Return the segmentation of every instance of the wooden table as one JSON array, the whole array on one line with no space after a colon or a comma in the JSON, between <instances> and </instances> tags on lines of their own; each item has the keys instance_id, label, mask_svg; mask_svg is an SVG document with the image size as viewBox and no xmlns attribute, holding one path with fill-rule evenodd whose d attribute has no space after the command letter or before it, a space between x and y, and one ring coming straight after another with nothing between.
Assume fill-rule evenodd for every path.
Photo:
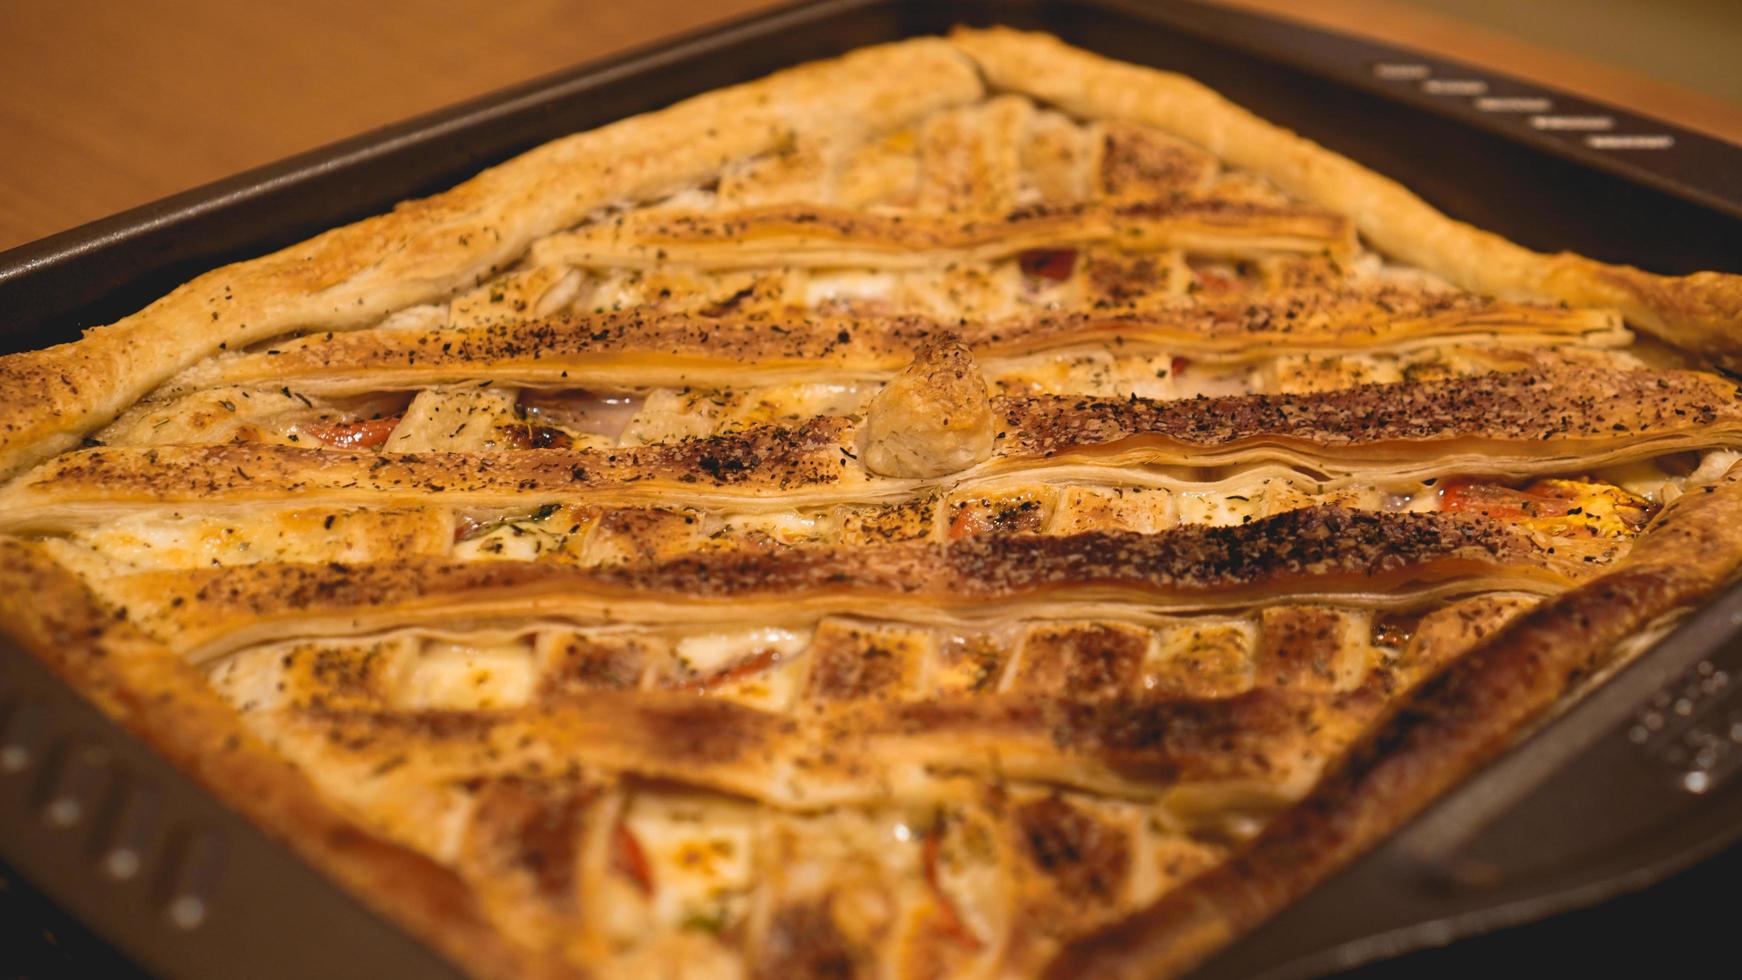
<instances>
[{"instance_id":1,"label":"wooden table","mask_svg":"<svg viewBox=\"0 0 1742 980\"><path fill-rule=\"evenodd\" d=\"M55 0L0 0L0 205L0 250L385 123L662 37L775 5L768 0L495 0L303 0L269 4L230 0ZM1592 96L1742 142L1742 109L1687 90L1385 0L1226 0L1343 30L1424 48Z\"/></svg>"}]
</instances>

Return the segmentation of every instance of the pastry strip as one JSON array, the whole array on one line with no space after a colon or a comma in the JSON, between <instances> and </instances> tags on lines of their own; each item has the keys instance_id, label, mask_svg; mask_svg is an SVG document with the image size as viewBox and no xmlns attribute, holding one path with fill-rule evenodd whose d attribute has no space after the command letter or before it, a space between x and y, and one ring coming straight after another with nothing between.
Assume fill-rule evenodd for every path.
<instances>
[{"instance_id":1,"label":"pastry strip","mask_svg":"<svg viewBox=\"0 0 1742 980\"><path fill-rule=\"evenodd\" d=\"M1725 365L1736 367L1742 343L1734 326L1742 317L1742 277L1708 271L1680 277L1657 275L1628 266L1610 265L1570 253L1539 254L1442 214L1399 183L1263 119L1186 76L1111 60L1067 45L1050 36L997 28L955 31L950 41L976 62L994 88L1021 93L1084 118L1135 122L1177 135L1233 166L1263 175L1289 194L1350 217L1361 234L1390 256L1437 273L1471 291L1620 309L1628 321L1682 348L1711 355Z\"/></svg>"}]
</instances>

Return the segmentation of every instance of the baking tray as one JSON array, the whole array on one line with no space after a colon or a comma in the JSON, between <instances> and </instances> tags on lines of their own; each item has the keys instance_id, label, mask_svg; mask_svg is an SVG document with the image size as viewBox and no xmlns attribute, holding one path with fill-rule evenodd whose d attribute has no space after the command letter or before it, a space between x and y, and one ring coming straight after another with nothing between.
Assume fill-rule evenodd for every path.
<instances>
[{"instance_id":1,"label":"baking tray","mask_svg":"<svg viewBox=\"0 0 1742 980\"><path fill-rule=\"evenodd\" d=\"M266 252L447 186L541 142L797 63L965 23L1041 28L1112 57L1190 73L1259 113L1403 181L1445 211L1541 250L1569 249L1666 273L1742 268L1742 149L1650 119L1428 55L1332 35L1250 13L1193 3L832 0L784 9L566 72L347 141L0 254L0 349L17 350L73 339L80 328L117 319L210 267ZM1731 776L1742 764L1742 592L1732 591L1358 862L1201 969L1202 978L1289 977L1326 973L1601 902L1596 910L1360 970L1364 977L1466 973L1553 951L1557 968L1688 962L1728 945L1722 932L1694 936L1703 923L1720 924L1696 890L1741 866L1742 788ZM0 958L33 956L17 971L33 976L290 977L457 976L452 968L307 867L84 703L28 654L0 645L0 929ZM1643 961L1627 953L1642 930L1653 934ZM1695 871L1627 897L1721 851Z\"/></svg>"}]
</instances>

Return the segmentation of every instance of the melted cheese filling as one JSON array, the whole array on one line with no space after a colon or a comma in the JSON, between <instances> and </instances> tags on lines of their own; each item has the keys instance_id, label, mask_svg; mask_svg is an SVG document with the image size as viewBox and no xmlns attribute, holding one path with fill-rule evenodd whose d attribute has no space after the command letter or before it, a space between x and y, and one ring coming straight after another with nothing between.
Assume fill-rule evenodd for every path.
<instances>
[{"instance_id":1,"label":"melted cheese filling","mask_svg":"<svg viewBox=\"0 0 1742 980\"><path fill-rule=\"evenodd\" d=\"M735 664L760 656L767 656L776 661L796 655L808 643L809 635L789 630L770 627L733 632L699 634L686 637L675 643L674 654L677 669L690 676L705 678L715 675Z\"/></svg>"},{"instance_id":2,"label":"melted cheese filling","mask_svg":"<svg viewBox=\"0 0 1742 980\"><path fill-rule=\"evenodd\" d=\"M822 308L845 301L887 300L897 297L901 284L896 275L888 272L869 272L842 270L820 270L807 277L802 296L803 305L813 309Z\"/></svg>"},{"instance_id":3,"label":"melted cheese filling","mask_svg":"<svg viewBox=\"0 0 1742 980\"><path fill-rule=\"evenodd\" d=\"M535 660L531 647L525 643L488 644L447 642L426 642L416 659L404 666L394 693L395 700L409 709L480 711L520 707L529 701L537 679Z\"/></svg>"},{"instance_id":4,"label":"melted cheese filling","mask_svg":"<svg viewBox=\"0 0 1742 980\"><path fill-rule=\"evenodd\" d=\"M756 882L756 857L760 820L751 807L701 795L635 792L620 818L623 831L631 835L647 863L645 887L628 888L622 923L622 940L631 941L644 931L650 918L658 928L684 930L716 936L746 915L751 891Z\"/></svg>"},{"instance_id":5,"label":"melted cheese filling","mask_svg":"<svg viewBox=\"0 0 1742 980\"><path fill-rule=\"evenodd\" d=\"M1198 705L1259 690L1353 702L1410 681L1424 609L1388 611L1275 602L1240 612L1179 615L1130 606L1041 601L981 621L973 611L853 610L851 615L696 604L696 621L631 603L509 623L391 630L367 637L274 640L202 664L214 688L299 765L322 790L377 831L453 865L512 944L557 921L550 947L608 976L776 975L739 951L815 944L831 968L889 976L991 975L1030 968L1012 953L1031 940L1085 935L1224 857L1318 778L1322 757L1283 774L1191 784L1156 777L1095 797L1104 744L1053 770L1022 768L1024 699L1093 713L1116 698L1161 705L1168 739L1192 726ZM499 338L551 314L653 309L768 323L817 311L845 315L924 315L946 323L1215 305L1216 317L1294 290L1377 283L1439 291L1450 285L1324 233L1241 223L1241 204L1290 206L1278 189L1163 135L1078 121L1008 96L940 113L832 159L805 134L640 210L618 205L534 246L530 260L439 302L395 312L379 329L491 328ZM1482 473L1362 482L1313 477L1312 465L1214 466L1214 451L1171 465L1014 462L923 481L877 483L849 451L856 483L827 506L790 507L791 497L667 497L661 507L609 508L585 486L506 507L341 507L308 502L123 514L44 543L101 590L105 575L268 562L386 564L414 557L473 562L657 563L720 549L961 541L977 535L1051 535L1237 525L1320 502L1384 512L1474 511L1605 559L1683 489L1715 480L1742 455L1728 450L1520 480ZM827 356L705 386L683 368L619 388L626 377L515 375L479 361L476 376L337 397L266 384L166 389L97 434L116 446L258 442L403 454L633 448L867 411L888 365ZM785 804L683 788L734 766L709 755L686 777L677 767L689 741L731 750L728 724L696 730L694 720L750 714L718 703L686 718L684 731L624 728L655 761L554 757L561 732L528 726L537 761L517 772L497 757L513 750L456 724L434 755L489 757L465 773L430 779L424 760L322 753L340 731L273 723L377 712L480 713L485 726L559 705L604 711L619 694L668 707L680 692L784 716L760 731L800 730L811 722L1006 697L1014 710L975 744L915 710L846 773L870 791L816 816L794 810L828 803L800 784L863 733L841 727L784 761ZM1209 355L1119 338L979 361L991 394L1163 399L1318 392L1494 371L1566 325L1518 340L1530 317L1484 339L1460 327L1466 347L1374 331L1390 349L1328 355L1261 345ZM636 211L700 212L826 199L885 217L914 207L981 223L1061 206L1063 244L990 260L966 247L928 268L734 267L769 241L673 246L679 262L607 229L635 228ZM1209 194L1230 203L1227 234L1200 228L1190 250L1141 238L1078 247L1067 209L1189 200ZM1629 339L1618 317L1565 339L1617 364L1637 363L1631 353L1594 351ZM617 271L562 247L600 230L592 245L651 267ZM910 766L899 740L952 731L943 754ZM508 854L478 856L480 814L507 797L494 828ZM1321 757L1339 751L1332 721L1297 736ZM1036 753L1075 751L1062 728L1035 728ZM967 776L966 755L996 755L992 776ZM392 372L323 389L395 385ZM543 793L585 811L573 827ZM1247 732L1216 731L1231 759ZM1015 175L993 159L1019 141ZM890 260L912 267L940 257L917 252Z\"/></svg>"}]
</instances>

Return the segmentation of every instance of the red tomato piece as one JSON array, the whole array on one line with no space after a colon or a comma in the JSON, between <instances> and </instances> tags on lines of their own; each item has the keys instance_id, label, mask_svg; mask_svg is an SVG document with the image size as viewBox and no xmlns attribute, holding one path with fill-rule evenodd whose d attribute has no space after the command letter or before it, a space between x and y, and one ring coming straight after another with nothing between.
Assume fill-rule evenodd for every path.
<instances>
[{"instance_id":1,"label":"red tomato piece","mask_svg":"<svg viewBox=\"0 0 1742 980\"><path fill-rule=\"evenodd\" d=\"M328 424L305 426L302 430L327 446L346 449L357 448L375 448L384 444L402 419L398 416Z\"/></svg>"},{"instance_id":2,"label":"red tomato piece","mask_svg":"<svg viewBox=\"0 0 1742 980\"><path fill-rule=\"evenodd\" d=\"M925 879L940 909L940 927L944 933L971 950L983 949L984 942L968 928L954 902L942 888L939 878L938 865L941 840L941 825L932 828L926 835L923 845L923 862Z\"/></svg>"},{"instance_id":3,"label":"red tomato piece","mask_svg":"<svg viewBox=\"0 0 1742 980\"><path fill-rule=\"evenodd\" d=\"M682 689L705 694L711 689L738 681L769 669L780 661L779 651L772 649L760 649L741 660L724 668L709 676L692 681L684 685Z\"/></svg>"},{"instance_id":4,"label":"red tomato piece","mask_svg":"<svg viewBox=\"0 0 1742 980\"><path fill-rule=\"evenodd\" d=\"M1060 282L1069 279L1073 272L1077 254L1076 249L1030 249L1019 254L1018 258L1020 270L1026 276Z\"/></svg>"},{"instance_id":5,"label":"red tomato piece","mask_svg":"<svg viewBox=\"0 0 1742 980\"><path fill-rule=\"evenodd\" d=\"M655 888L650 865L639 841L625 823L619 821L613 834L612 862L615 869L633 882L644 895L651 896Z\"/></svg>"},{"instance_id":6,"label":"red tomato piece","mask_svg":"<svg viewBox=\"0 0 1742 980\"><path fill-rule=\"evenodd\" d=\"M1241 280L1218 269L1205 267L1193 267L1192 272L1199 288L1205 295L1218 296L1241 291L1243 287Z\"/></svg>"}]
</instances>

